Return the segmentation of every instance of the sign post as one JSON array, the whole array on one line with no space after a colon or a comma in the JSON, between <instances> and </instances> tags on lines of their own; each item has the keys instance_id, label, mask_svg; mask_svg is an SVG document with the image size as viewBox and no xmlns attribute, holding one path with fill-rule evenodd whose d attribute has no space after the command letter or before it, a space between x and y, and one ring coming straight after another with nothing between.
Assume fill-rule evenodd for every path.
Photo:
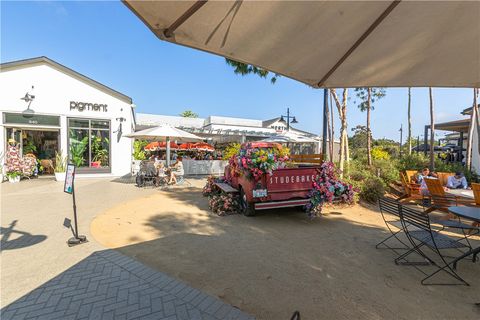
<instances>
[{"instance_id":1,"label":"sign post","mask_svg":"<svg viewBox=\"0 0 480 320\"><path fill-rule=\"evenodd\" d=\"M74 185L75 171L75 167L72 163L67 165L66 174L64 188L64 192L72 195L73 202L74 224L74 229L72 229L73 235L67 242L69 246L72 246L87 242L86 236L78 234L78 229L77 214L76 207L75 192Z\"/></svg>"}]
</instances>

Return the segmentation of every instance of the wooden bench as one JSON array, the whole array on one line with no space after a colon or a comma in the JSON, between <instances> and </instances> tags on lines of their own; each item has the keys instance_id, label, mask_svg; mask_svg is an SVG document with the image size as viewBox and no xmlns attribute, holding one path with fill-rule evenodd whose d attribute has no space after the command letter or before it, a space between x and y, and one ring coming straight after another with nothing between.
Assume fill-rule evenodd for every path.
<instances>
[{"instance_id":1,"label":"wooden bench","mask_svg":"<svg viewBox=\"0 0 480 320\"><path fill-rule=\"evenodd\" d=\"M227 193L236 193L239 191L228 184L226 183L222 183L218 182L214 184L223 191Z\"/></svg>"},{"instance_id":2,"label":"wooden bench","mask_svg":"<svg viewBox=\"0 0 480 320\"><path fill-rule=\"evenodd\" d=\"M312 164L321 165L323 161L323 159L322 154L311 154L307 155L291 155L290 157L293 162L297 163Z\"/></svg>"}]
</instances>

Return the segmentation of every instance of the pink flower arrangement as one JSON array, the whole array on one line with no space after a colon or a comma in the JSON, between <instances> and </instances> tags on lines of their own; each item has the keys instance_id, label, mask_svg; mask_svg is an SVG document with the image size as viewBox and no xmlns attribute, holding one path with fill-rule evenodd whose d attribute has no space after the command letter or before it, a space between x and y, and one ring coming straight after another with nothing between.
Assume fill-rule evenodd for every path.
<instances>
[{"instance_id":1,"label":"pink flower arrangement","mask_svg":"<svg viewBox=\"0 0 480 320\"><path fill-rule=\"evenodd\" d=\"M312 218L320 214L321 214L324 203L332 203L335 201L348 204L353 204L356 190L351 185L340 180L337 176L338 172L333 163L331 162L324 162L319 171L319 178L311 184L313 187L309 194L311 202L306 205L307 212L310 218Z\"/></svg>"}]
</instances>

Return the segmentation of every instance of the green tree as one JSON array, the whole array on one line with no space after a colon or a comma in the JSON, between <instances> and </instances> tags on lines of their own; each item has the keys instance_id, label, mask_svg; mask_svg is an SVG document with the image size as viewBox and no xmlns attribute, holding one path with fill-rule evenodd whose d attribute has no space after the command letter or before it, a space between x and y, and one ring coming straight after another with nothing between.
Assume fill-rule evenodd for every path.
<instances>
[{"instance_id":1,"label":"green tree","mask_svg":"<svg viewBox=\"0 0 480 320\"><path fill-rule=\"evenodd\" d=\"M359 149L366 149L367 147L367 131L368 133L366 126L358 125L357 126L351 129L354 133L349 139L350 148L352 149L352 153L357 153L355 152Z\"/></svg>"},{"instance_id":2,"label":"green tree","mask_svg":"<svg viewBox=\"0 0 480 320\"><path fill-rule=\"evenodd\" d=\"M237 74L244 76L246 75L253 74L260 76L262 78L266 78L270 77L270 81L273 85L274 84L280 76L279 74L273 73L265 69L251 65L240 62L226 58L226 63L234 69L234 73Z\"/></svg>"},{"instance_id":3,"label":"green tree","mask_svg":"<svg viewBox=\"0 0 480 320\"><path fill-rule=\"evenodd\" d=\"M367 111L367 118L366 129L369 134L367 136L367 162L370 167L372 165L371 148L372 136L371 132L370 119L370 113L374 108L374 103L385 96L386 92L384 88L367 88L356 88L355 91L357 99L357 105L362 112Z\"/></svg>"},{"instance_id":4,"label":"green tree","mask_svg":"<svg viewBox=\"0 0 480 320\"><path fill-rule=\"evenodd\" d=\"M198 118L198 114L193 112L193 111L190 110L186 110L179 114L181 117L192 118Z\"/></svg>"}]
</instances>

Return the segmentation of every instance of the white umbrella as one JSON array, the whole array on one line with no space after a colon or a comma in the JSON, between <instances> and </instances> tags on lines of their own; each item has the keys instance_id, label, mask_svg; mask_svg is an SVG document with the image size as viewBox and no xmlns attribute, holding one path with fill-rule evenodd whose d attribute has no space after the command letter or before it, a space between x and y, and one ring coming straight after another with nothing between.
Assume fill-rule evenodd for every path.
<instances>
[{"instance_id":1,"label":"white umbrella","mask_svg":"<svg viewBox=\"0 0 480 320\"><path fill-rule=\"evenodd\" d=\"M172 138L178 141L185 142L189 142L202 141L204 140L200 137L185 131L166 125L161 125L156 127L145 129L140 131L125 135L125 137L149 140L153 140L161 138L166 138L166 156L167 166L171 165L170 164L170 139Z\"/></svg>"},{"instance_id":2,"label":"white umbrella","mask_svg":"<svg viewBox=\"0 0 480 320\"><path fill-rule=\"evenodd\" d=\"M293 133L294 132L287 132L275 135L274 135L262 140L263 141L268 142L289 143L317 143L318 141L316 139L301 135Z\"/></svg>"}]
</instances>

